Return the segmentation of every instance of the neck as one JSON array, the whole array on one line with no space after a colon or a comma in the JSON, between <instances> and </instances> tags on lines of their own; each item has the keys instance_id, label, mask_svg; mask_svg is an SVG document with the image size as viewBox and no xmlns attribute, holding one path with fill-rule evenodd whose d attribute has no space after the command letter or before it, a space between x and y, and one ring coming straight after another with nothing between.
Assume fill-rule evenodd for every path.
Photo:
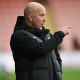
<instances>
[{"instance_id":1,"label":"neck","mask_svg":"<svg viewBox=\"0 0 80 80\"><path fill-rule=\"evenodd\" d=\"M32 22L26 21L25 22L28 26L33 27L31 23Z\"/></svg>"},{"instance_id":2,"label":"neck","mask_svg":"<svg viewBox=\"0 0 80 80\"><path fill-rule=\"evenodd\" d=\"M41 30L42 30L42 27L38 28Z\"/></svg>"}]
</instances>

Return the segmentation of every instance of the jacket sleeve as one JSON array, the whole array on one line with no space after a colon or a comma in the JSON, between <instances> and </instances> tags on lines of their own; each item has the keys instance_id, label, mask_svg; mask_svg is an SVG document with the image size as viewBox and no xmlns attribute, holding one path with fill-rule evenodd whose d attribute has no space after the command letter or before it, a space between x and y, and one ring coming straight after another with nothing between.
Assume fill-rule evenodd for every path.
<instances>
[{"instance_id":1,"label":"jacket sleeve","mask_svg":"<svg viewBox=\"0 0 80 80\"><path fill-rule=\"evenodd\" d=\"M48 40L44 42L40 43L42 42L37 42L36 40L31 38L27 35L23 33L17 32L19 33L14 34L12 37L11 44L12 48L16 48L14 49L28 53L33 53L39 55L45 55L49 53L54 49L57 48L58 45L62 42L64 35L64 33L60 31L55 33L54 32L54 36L53 34L52 37Z\"/></svg>"}]
</instances>

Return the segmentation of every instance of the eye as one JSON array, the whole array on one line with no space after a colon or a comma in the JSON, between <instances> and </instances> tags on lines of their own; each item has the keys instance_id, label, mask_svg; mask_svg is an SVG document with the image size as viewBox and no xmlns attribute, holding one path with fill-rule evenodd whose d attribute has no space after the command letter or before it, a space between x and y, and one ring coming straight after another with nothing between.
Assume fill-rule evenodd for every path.
<instances>
[{"instance_id":1,"label":"eye","mask_svg":"<svg viewBox=\"0 0 80 80\"><path fill-rule=\"evenodd\" d=\"M40 16L44 17L46 15L44 14L40 14Z\"/></svg>"}]
</instances>

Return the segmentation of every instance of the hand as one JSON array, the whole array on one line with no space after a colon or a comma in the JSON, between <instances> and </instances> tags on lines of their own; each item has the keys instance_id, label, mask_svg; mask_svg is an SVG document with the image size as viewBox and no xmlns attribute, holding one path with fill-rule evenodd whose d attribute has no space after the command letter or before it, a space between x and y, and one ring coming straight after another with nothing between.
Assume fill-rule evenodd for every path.
<instances>
[{"instance_id":1,"label":"hand","mask_svg":"<svg viewBox=\"0 0 80 80\"><path fill-rule=\"evenodd\" d=\"M70 30L74 28L74 26L67 26L69 27L64 27L60 30L66 35L68 35L70 31Z\"/></svg>"}]
</instances>

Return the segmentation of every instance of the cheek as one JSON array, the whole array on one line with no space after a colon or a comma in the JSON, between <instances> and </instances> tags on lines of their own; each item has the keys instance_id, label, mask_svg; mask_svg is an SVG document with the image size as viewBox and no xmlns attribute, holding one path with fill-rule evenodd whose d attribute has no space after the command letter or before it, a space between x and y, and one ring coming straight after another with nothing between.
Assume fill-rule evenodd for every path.
<instances>
[{"instance_id":1,"label":"cheek","mask_svg":"<svg viewBox=\"0 0 80 80\"><path fill-rule=\"evenodd\" d=\"M42 22L42 18L39 16L38 16L34 18L34 22L36 25L40 25Z\"/></svg>"},{"instance_id":2,"label":"cheek","mask_svg":"<svg viewBox=\"0 0 80 80\"><path fill-rule=\"evenodd\" d=\"M40 16L35 17L38 19L36 20L42 20L42 17Z\"/></svg>"},{"instance_id":3,"label":"cheek","mask_svg":"<svg viewBox=\"0 0 80 80\"><path fill-rule=\"evenodd\" d=\"M39 17L35 17L35 21L38 22L40 21L40 18Z\"/></svg>"},{"instance_id":4,"label":"cheek","mask_svg":"<svg viewBox=\"0 0 80 80\"><path fill-rule=\"evenodd\" d=\"M37 24L39 24L43 21L39 18L37 18L36 21Z\"/></svg>"},{"instance_id":5,"label":"cheek","mask_svg":"<svg viewBox=\"0 0 80 80\"><path fill-rule=\"evenodd\" d=\"M38 21L40 24L43 20L40 16L37 21Z\"/></svg>"}]
</instances>

